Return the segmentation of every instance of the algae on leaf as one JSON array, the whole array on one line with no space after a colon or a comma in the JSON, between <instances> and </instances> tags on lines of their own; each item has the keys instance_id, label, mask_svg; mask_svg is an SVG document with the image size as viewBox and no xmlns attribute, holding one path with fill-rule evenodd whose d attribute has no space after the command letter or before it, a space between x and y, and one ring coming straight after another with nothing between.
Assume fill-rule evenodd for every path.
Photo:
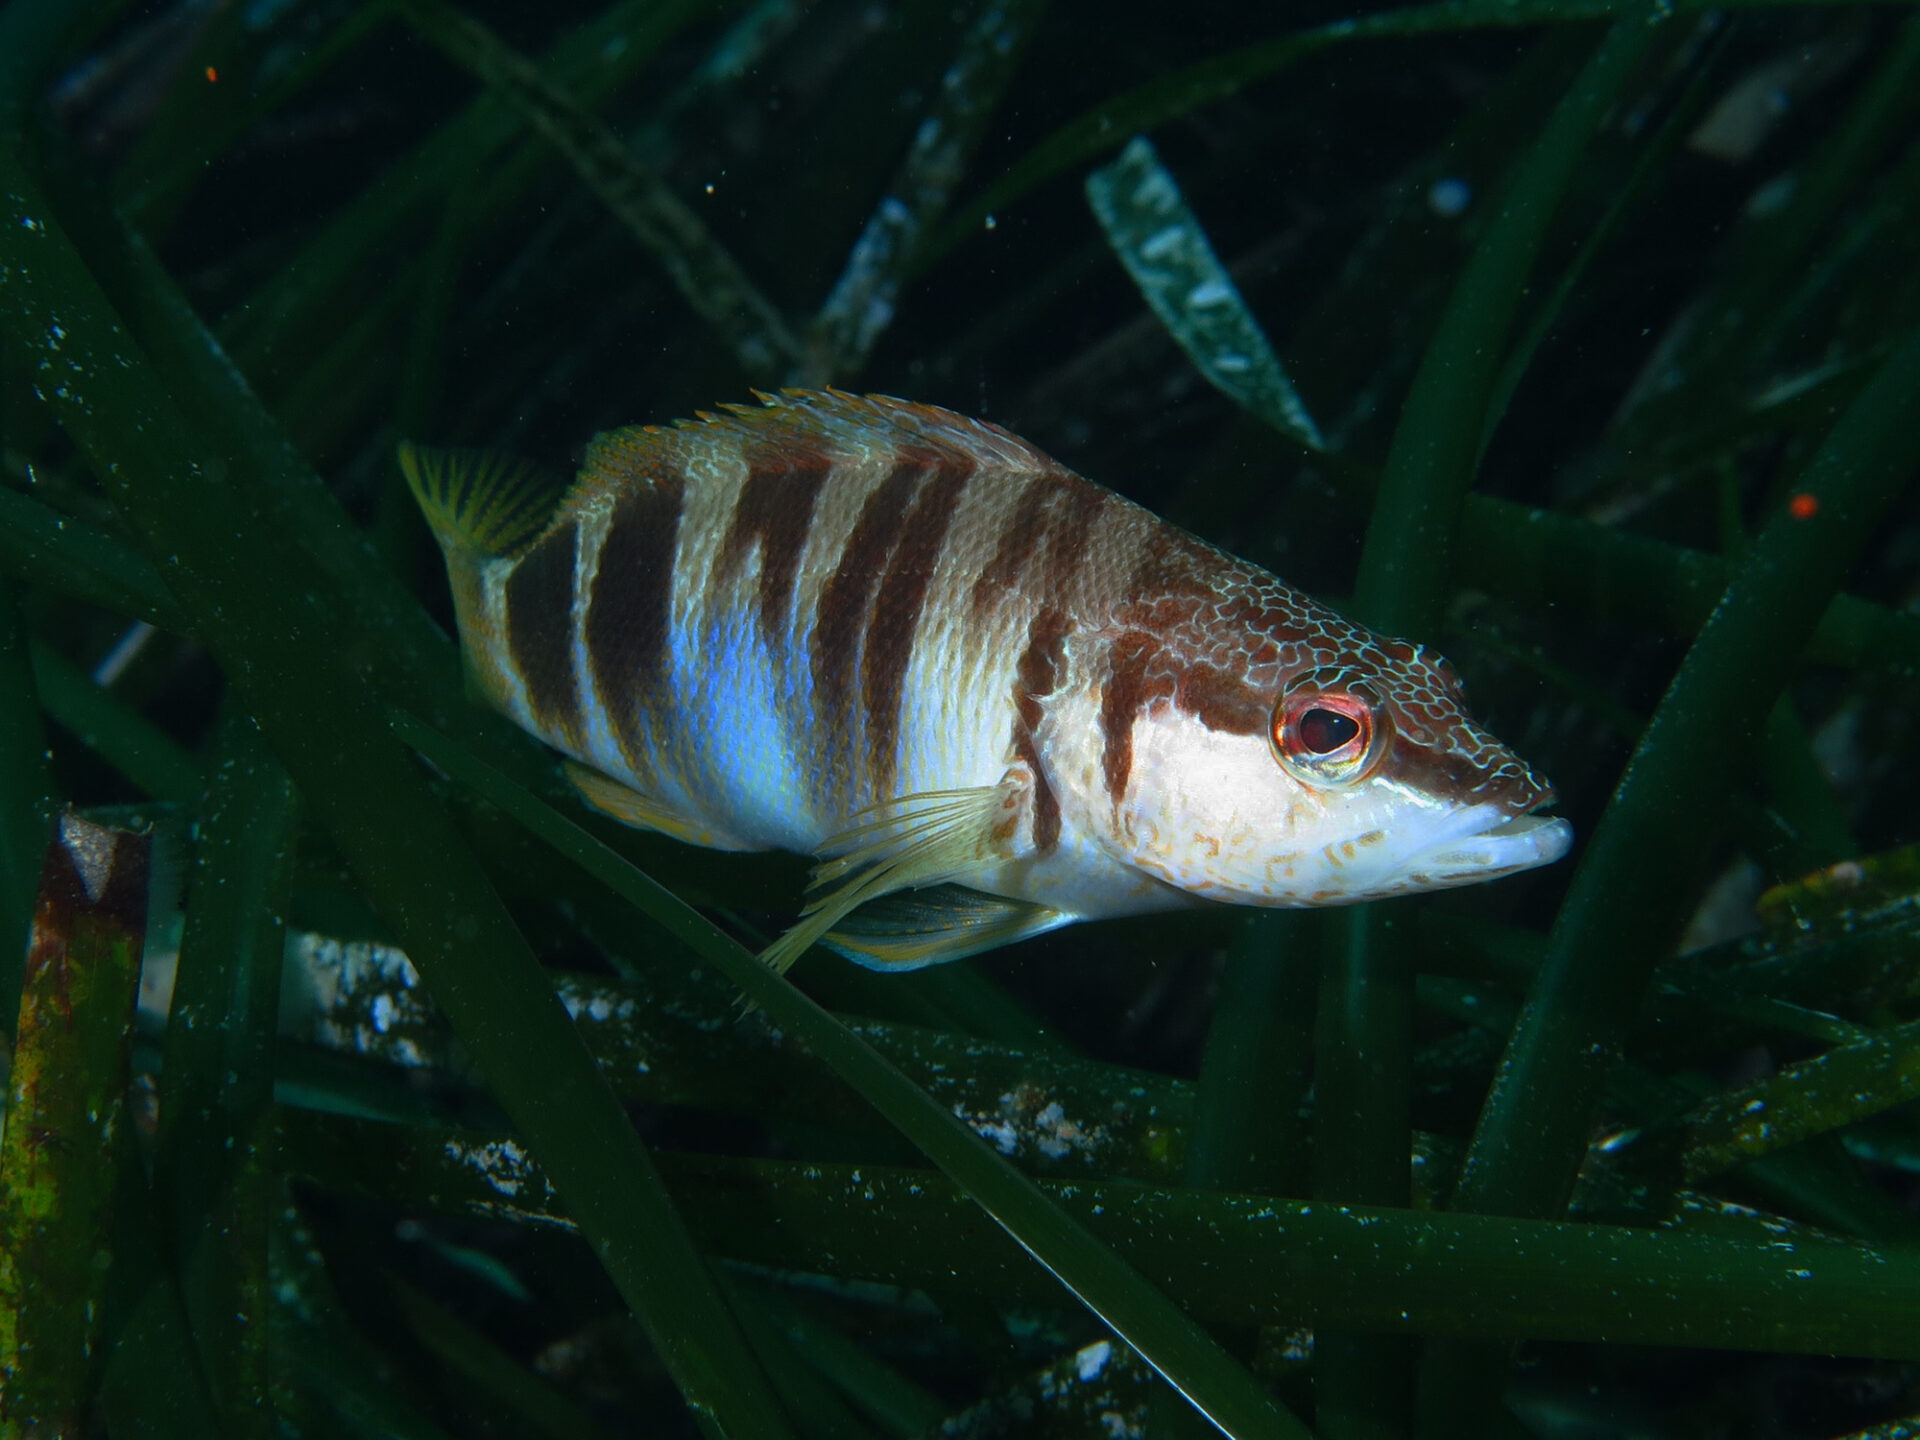
<instances>
[{"instance_id":1,"label":"algae on leaf","mask_svg":"<svg viewBox=\"0 0 1920 1440\"><path fill-rule=\"evenodd\" d=\"M0 1384L5 1390L4 1422L16 1433L78 1434L90 1409L104 1355L107 1283L112 1254L113 1206L135 1121L127 1112L130 1034L147 918L149 849L146 837L100 826L70 812L61 816L41 872L11 1065L4 1132L0 1134Z\"/></svg>"},{"instance_id":2,"label":"algae on leaf","mask_svg":"<svg viewBox=\"0 0 1920 1440\"><path fill-rule=\"evenodd\" d=\"M1297 439L1309 451L1323 450L1326 443L1273 351L1265 333L1251 317L1230 278L1147 140L1136 136L1113 163L1089 173L1086 192L1108 238L1145 299L1210 382L1246 409Z\"/></svg>"}]
</instances>

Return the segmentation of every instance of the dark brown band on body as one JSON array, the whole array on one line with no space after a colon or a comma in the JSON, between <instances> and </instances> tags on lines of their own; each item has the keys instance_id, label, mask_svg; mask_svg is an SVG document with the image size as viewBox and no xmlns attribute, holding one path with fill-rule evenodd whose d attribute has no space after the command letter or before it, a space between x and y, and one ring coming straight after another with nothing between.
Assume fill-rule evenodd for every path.
<instances>
[{"instance_id":1,"label":"dark brown band on body","mask_svg":"<svg viewBox=\"0 0 1920 1440\"><path fill-rule=\"evenodd\" d=\"M509 658L524 685L535 722L550 738L576 745L583 731L578 680L574 670L572 616L578 524L570 521L550 532L519 559L504 586L505 627Z\"/></svg>"},{"instance_id":2,"label":"dark brown band on body","mask_svg":"<svg viewBox=\"0 0 1920 1440\"><path fill-rule=\"evenodd\" d=\"M1046 552L1038 583L1039 592L1048 596L1064 595L1070 581L1085 562L1087 544L1094 521L1107 502L1107 492L1072 472L1063 472L1066 483L1058 493L1050 515Z\"/></svg>"},{"instance_id":3,"label":"dark brown band on body","mask_svg":"<svg viewBox=\"0 0 1920 1440\"><path fill-rule=\"evenodd\" d=\"M1201 541L1153 517L1141 515L1150 527L1127 583L1126 594L1134 603L1148 606L1167 600L1214 600L1218 598L1209 583L1209 571L1217 568L1218 555Z\"/></svg>"},{"instance_id":4,"label":"dark brown band on body","mask_svg":"<svg viewBox=\"0 0 1920 1440\"><path fill-rule=\"evenodd\" d=\"M1251 686L1233 674L1210 665L1196 664L1187 669L1180 678L1175 693L1175 702L1179 709L1196 717L1209 730L1238 735L1263 733L1272 720L1273 700L1270 695Z\"/></svg>"},{"instance_id":5,"label":"dark brown band on body","mask_svg":"<svg viewBox=\"0 0 1920 1440\"><path fill-rule=\"evenodd\" d=\"M919 623L952 519L975 466L969 458L957 454L941 458L920 488L877 590L865 638L862 657L862 692L875 794L891 794L897 769L899 727L907 671Z\"/></svg>"},{"instance_id":6,"label":"dark brown band on body","mask_svg":"<svg viewBox=\"0 0 1920 1440\"><path fill-rule=\"evenodd\" d=\"M731 576L756 542L760 552L758 602L760 630L770 650L784 644L790 624L798 565L812 526L818 495L833 471L833 460L825 453L789 443L748 452L747 469L719 555L719 573Z\"/></svg>"},{"instance_id":7,"label":"dark brown band on body","mask_svg":"<svg viewBox=\"0 0 1920 1440\"><path fill-rule=\"evenodd\" d=\"M658 475L624 495L615 507L601 547L584 626L584 637L599 697L628 762L643 774L651 711L665 717L671 708L658 702L668 699L673 570L684 483L678 474Z\"/></svg>"},{"instance_id":8,"label":"dark brown band on body","mask_svg":"<svg viewBox=\"0 0 1920 1440\"><path fill-rule=\"evenodd\" d=\"M1102 766L1107 791L1115 806L1122 801L1131 772L1133 756L1132 732L1136 718L1149 698L1148 669L1159 648L1153 637L1139 632L1126 632L1115 639L1109 651L1108 673L1101 690L1100 723L1103 741Z\"/></svg>"},{"instance_id":9,"label":"dark brown band on body","mask_svg":"<svg viewBox=\"0 0 1920 1440\"><path fill-rule=\"evenodd\" d=\"M1016 583L1043 537L1046 513L1050 500L1066 481L1063 473L1049 471L1033 475L1021 493L1005 526L998 537L995 550L976 578L971 595L971 608L976 617L991 609Z\"/></svg>"},{"instance_id":10,"label":"dark brown band on body","mask_svg":"<svg viewBox=\"0 0 1920 1440\"><path fill-rule=\"evenodd\" d=\"M819 706L819 720L831 736L849 736L854 718L855 685L859 674L859 642L868 624L872 602L902 531L921 474L945 457L929 450L902 457L864 503L835 570L821 591L810 660Z\"/></svg>"},{"instance_id":11,"label":"dark brown band on body","mask_svg":"<svg viewBox=\"0 0 1920 1440\"><path fill-rule=\"evenodd\" d=\"M1027 766L1033 783L1033 844L1040 853L1050 853L1058 845L1061 829L1060 801L1039 755L1037 737L1044 715L1044 700L1058 687L1062 666L1064 641L1071 625L1058 609L1044 608L1035 615L1029 627L1027 644L1017 663L1014 693L1015 719L1012 738L1015 757Z\"/></svg>"},{"instance_id":12,"label":"dark brown band on body","mask_svg":"<svg viewBox=\"0 0 1920 1440\"><path fill-rule=\"evenodd\" d=\"M1082 562L1092 523L1107 498L1103 490L1070 471L1054 468L1035 475L1022 492L988 562L975 581L970 601L976 617L991 609L1010 590L1022 587L1052 603L1063 599L1067 584Z\"/></svg>"}]
</instances>

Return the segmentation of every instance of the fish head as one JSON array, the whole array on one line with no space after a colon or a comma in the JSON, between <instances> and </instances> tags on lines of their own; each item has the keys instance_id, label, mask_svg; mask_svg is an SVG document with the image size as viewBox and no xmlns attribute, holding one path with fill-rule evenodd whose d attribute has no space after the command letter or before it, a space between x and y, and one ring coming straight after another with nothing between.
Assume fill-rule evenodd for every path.
<instances>
[{"instance_id":1,"label":"fish head","mask_svg":"<svg viewBox=\"0 0 1920 1440\"><path fill-rule=\"evenodd\" d=\"M1536 813L1556 799L1553 787L1467 713L1459 680L1445 661L1419 646L1365 636L1352 654L1328 661L1324 653L1242 687L1241 723L1223 723L1203 705L1164 704L1136 728L1134 779L1120 808L1120 830L1134 863L1179 889L1234 903L1281 907L1346 904L1485 881L1551 862L1568 852L1573 834L1566 820Z\"/></svg>"}]
</instances>

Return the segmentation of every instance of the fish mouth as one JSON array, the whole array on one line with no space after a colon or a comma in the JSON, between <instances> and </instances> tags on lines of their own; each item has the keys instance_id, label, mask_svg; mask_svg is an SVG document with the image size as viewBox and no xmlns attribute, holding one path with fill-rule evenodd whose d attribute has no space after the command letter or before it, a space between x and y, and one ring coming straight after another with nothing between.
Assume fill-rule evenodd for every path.
<instances>
[{"instance_id":1,"label":"fish mouth","mask_svg":"<svg viewBox=\"0 0 1920 1440\"><path fill-rule=\"evenodd\" d=\"M1495 806L1474 807L1485 814L1462 816L1472 827L1435 842L1407 859L1406 868L1432 884L1489 878L1551 863L1563 857L1572 846L1573 826L1563 818L1530 811L1518 815L1502 814Z\"/></svg>"}]
</instances>

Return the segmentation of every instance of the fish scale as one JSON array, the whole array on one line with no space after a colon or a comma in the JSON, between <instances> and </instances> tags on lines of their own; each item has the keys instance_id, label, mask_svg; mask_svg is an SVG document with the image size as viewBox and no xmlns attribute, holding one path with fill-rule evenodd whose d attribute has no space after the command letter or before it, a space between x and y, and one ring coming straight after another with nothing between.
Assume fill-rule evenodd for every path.
<instances>
[{"instance_id":1,"label":"fish scale","mask_svg":"<svg viewBox=\"0 0 1920 1440\"><path fill-rule=\"evenodd\" d=\"M1073 472L999 427L919 403L830 392L790 392L669 426L618 430L596 438L570 487L538 482L530 466L404 445L401 463L446 556L463 646L483 694L570 759L569 772L589 802L624 820L713 848L797 850L820 860L811 905L767 957L783 966L818 939L869 965L902 969L960 957L1073 921L1148 912L1213 899L1271 906L1343 903L1487 879L1559 858L1572 839L1564 821L1538 815L1552 789L1465 713L1452 669L1422 646L1379 636Z\"/></svg>"}]
</instances>

